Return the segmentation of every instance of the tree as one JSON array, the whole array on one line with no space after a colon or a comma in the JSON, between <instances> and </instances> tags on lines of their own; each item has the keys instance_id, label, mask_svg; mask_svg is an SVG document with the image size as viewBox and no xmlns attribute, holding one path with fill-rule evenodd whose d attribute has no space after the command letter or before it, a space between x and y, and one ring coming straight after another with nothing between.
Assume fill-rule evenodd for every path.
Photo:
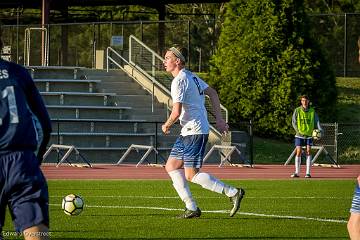
<instances>
[{"instance_id":1,"label":"tree","mask_svg":"<svg viewBox=\"0 0 360 240\"><path fill-rule=\"evenodd\" d=\"M288 137L292 135L291 118L294 108L298 106L298 97L302 94L308 94L323 122L334 120L335 116L336 92L336 82L333 72L323 56L320 47L309 35L309 27L302 0L232 0L227 4L224 23L216 51L211 61L210 82L219 91L222 102L229 110L231 122L235 123L242 119L252 119L254 123L254 130L260 135L276 135L280 137Z\"/></svg>"}]
</instances>

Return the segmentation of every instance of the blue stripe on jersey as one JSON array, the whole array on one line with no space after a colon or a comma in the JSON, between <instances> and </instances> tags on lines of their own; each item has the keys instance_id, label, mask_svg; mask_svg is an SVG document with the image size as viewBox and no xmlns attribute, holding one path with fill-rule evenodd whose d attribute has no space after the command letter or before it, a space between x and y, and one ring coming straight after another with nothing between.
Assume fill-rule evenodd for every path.
<instances>
[{"instance_id":1,"label":"blue stripe on jersey","mask_svg":"<svg viewBox=\"0 0 360 240\"><path fill-rule=\"evenodd\" d=\"M355 213L360 213L360 188L358 184L355 190L354 195L354 197L353 198L351 207L350 212Z\"/></svg>"}]
</instances>

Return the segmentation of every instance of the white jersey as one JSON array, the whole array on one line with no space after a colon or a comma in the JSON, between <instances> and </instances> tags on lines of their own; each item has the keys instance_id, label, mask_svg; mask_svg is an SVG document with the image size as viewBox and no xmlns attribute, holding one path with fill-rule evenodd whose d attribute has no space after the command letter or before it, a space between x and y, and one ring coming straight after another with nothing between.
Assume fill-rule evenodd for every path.
<instances>
[{"instance_id":1,"label":"white jersey","mask_svg":"<svg viewBox=\"0 0 360 240\"><path fill-rule=\"evenodd\" d=\"M205 82L196 75L189 71L183 68L173 80L171 86L171 94L173 103L182 103L182 109L181 114L179 118L181 127L182 125L181 134L182 136L202 134L209 134L209 124L207 118L207 112L205 106L205 95L204 90L209 87Z\"/></svg>"}]
</instances>

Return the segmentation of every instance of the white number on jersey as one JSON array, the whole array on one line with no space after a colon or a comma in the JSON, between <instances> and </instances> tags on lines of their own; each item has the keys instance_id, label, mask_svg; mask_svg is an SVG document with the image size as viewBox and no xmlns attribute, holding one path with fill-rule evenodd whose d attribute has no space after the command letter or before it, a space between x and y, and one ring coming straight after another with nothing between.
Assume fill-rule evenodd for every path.
<instances>
[{"instance_id":1,"label":"white number on jersey","mask_svg":"<svg viewBox=\"0 0 360 240\"><path fill-rule=\"evenodd\" d=\"M2 100L3 99L7 99L9 108L10 119L10 123L12 123L14 124L19 122L19 120L17 108L15 95L14 88L13 86L7 86L1 93ZM0 125L2 125L2 120L0 117Z\"/></svg>"},{"instance_id":2,"label":"white number on jersey","mask_svg":"<svg viewBox=\"0 0 360 240\"><path fill-rule=\"evenodd\" d=\"M198 89L200 95L203 95L204 93L201 89L198 79L195 77L193 77L193 79Z\"/></svg>"}]
</instances>

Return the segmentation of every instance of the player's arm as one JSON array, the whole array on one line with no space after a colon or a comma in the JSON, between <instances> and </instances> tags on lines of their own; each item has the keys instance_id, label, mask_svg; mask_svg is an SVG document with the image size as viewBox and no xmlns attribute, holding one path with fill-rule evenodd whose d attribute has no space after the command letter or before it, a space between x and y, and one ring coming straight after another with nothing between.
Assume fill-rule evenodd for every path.
<instances>
[{"instance_id":1,"label":"player's arm","mask_svg":"<svg viewBox=\"0 0 360 240\"><path fill-rule=\"evenodd\" d=\"M25 85L25 91L27 99L28 104L32 112L35 114L39 121L42 128L43 134L43 139L41 143L36 157L40 160L40 164L43 159L43 156L46 151L47 144L49 143L51 131L52 131L51 121L49 115L42 98L31 77L25 68L21 73L21 77Z\"/></svg>"},{"instance_id":2,"label":"player's arm","mask_svg":"<svg viewBox=\"0 0 360 240\"><path fill-rule=\"evenodd\" d=\"M208 96L209 96L211 102L212 108L216 118L216 127L221 133L225 133L227 132L229 127L225 120L222 118L220 106L220 101L217 93L216 90L210 87L207 87L204 91L204 93Z\"/></svg>"},{"instance_id":3,"label":"player's arm","mask_svg":"<svg viewBox=\"0 0 360 240\"><path fill-rule=\"evenodd\" d=\"M171 127L178 119L180 116L182 108L182 103L178 102L177 102L173 104L172 111L169 117L166 122L162 125L162 131L166 134L168 134Z\"/></svg>"},{"instance_id":4,"label":"player's arm","mask_svg":"<svg viewBox=\"0 0 360 240\"><path fill-rule=\"evenodd\" d=\"M292 126L296 132L298 132L297 125L297 113L296 109L295 109L292 116Z\"/></svg>"},{"instance_id":5,"label":"player's arm","mask_svg":"<svg viewBox=\"0 0 360 240\"><path fill-rule=\"evenodd\" d=\"M315 120L316 127L314 127L318 129L322 132L323 132L323 128L322 130L320 123L319 118L316 112L315 111L314 122Z\"/></svg>"},{"instance_id":6,"label":"player's arm","mask_svg":"<svg viewBox=\"0 0 360 240\"><path fill-rule=\"evenodd\" d=\"M297 136L301 136L297 127L297 116L298 112L297 114L297 109L295 109L292 116L292 127L293 127L295 131Z\"/></svg>"}]
</instances>

